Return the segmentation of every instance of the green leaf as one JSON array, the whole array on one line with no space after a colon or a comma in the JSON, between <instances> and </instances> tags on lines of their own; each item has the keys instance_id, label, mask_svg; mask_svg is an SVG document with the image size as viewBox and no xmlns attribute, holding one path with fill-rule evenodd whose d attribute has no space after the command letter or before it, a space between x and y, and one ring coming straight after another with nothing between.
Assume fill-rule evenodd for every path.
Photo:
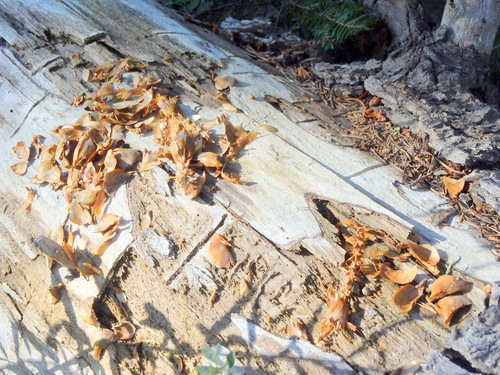
<instances>
[{"instance_id":1,"label":"green leaf","mask_svg":"<svg viewBox=\"0 0 500 375\"><path fill-rule=\"evenodd\" d=\"M200 375L216 375L221 374L224 372L225 368L222 368L210 366L196 366L195 369Z\"/></svg>"},{"instance_id":2,"label":"green leaf","mask_svg":"<svg viewBox=\"0 0 500 375\"><path fill-rule=\"evenodd\" d=\"M201 349L203 355L210 361L218 365L219 366L225 366L225 364L218 355L218 353L220 350L220 344L216 344L218 345L214 348L212 348L206 344L202 344Z\"/></svg>"},{"instance_id":3,"label":"green leaf","mask_svg":"<svg viewBox=\"0 0 500 375\"><path fill-rule=\"evenodd\" d=\"M209 346L205 344L202 344L201 347L201 351L205 358L209 359L215 355L215 353L214 349Z\"/></svg>"},{"instance_id":4,"label":"green leaf","mask_svg":"<svg viewBox=\"0 0 500 375\"><path fill-rule=\"evenodd\" d=\"M235 350L233 350L227 355L226 359L228 367L228 368L232 368L234 366L236 353Z\"/></svg>"}]
</instances>

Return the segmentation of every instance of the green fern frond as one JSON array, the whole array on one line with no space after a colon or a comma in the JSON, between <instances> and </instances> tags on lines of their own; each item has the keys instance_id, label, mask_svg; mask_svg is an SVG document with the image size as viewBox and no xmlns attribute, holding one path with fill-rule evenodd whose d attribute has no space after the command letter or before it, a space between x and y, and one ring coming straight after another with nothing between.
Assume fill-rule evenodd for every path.
<instances>
[{"instance_id":1,"label":"green fern frond","mask_svg":"<svg viewBox=\"0 0 500 375\"><path fill-rule=\"evenodd\" d=\"M285 2L283 7L285 16L291 18L297 29L305 30L308 33L315 39L323 42L324 46L328 49L332 49L343 42L348 38L360 32L369 30L374 26L376 21L368 15L366 7L358 0L307 0L303 1L293 0L284 0Z\"/></svg>"}]
</instances>

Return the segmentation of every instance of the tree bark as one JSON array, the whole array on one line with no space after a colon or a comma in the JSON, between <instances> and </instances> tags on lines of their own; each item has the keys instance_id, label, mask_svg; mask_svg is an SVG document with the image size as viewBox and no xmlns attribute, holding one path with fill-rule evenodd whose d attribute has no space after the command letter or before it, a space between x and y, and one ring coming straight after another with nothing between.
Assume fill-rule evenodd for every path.
<instances>
[{"instance_id":1,"label":"tree bark","mask_svg":"<svg viewBox=\"0 0 500 375\"><path fill-rule=\"evenodd\" d=\"M488 80L491 74L487 55L490 51L500 18L498 14L499 1L449 1L440 27L433 28L426 13L432 12L434 18L440 8L429 8L429 1L415 0L406 0L397 7L392 7L393 0L384 0L375 4L380 15L386 17L393 30L401 34L394 35L397 42L393 51L383 63L382 71L369 77L365 82L366 89L383 99L385 105L391 109L390 118L396 124L417 131L421 131L429 136L431 146L444 157L451 161L473 167L478 166L492 167L500 163L500 96L497 88ZM390 21L390 9L396 9L398 13L394 18L399 22Z\"/></svg>"},{"instance_id":2,"label":"tree bark","mask_svg":"<svg viewBox=\"0 0 500 375\"><path fill-rule=\"evenodd\" d=\"M500 0L448 0L443 15L441 26L446 27L449 33L449 38L460 47L465 48L471 47L475 49L480 53L490 55L500 23Z\"/></svg>"}]
</instances>

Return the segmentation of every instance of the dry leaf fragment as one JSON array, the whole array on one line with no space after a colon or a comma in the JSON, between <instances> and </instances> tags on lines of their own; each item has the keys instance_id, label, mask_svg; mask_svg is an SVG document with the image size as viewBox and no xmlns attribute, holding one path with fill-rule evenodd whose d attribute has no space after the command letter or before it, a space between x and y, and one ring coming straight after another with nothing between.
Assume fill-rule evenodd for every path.
<instances>
[{"instance_id":1,"label":"dry leaf fragment","mask_svg":"<svg viewBox=\"0 0 500 375\"><path fill-rule=\"evenodd\" d=\"M224 112L222 115L216 117L213 122L213 126L215 126L225 122L225 119L226 121L228 117L227 116Z\"/></svg>"},{"instance_id":2,"label":"dry leaf fragment","mask_svg":"<svg viewBox=\"0 0 500 375\"><path fill-rule=\"evenodd\" d=\"M246 296L250 293L251 289L249 284L248 281L244 278L242 278L239 284L239 297L241 298Z\"/></svg>"},{"instance_id":3,"label":"dry leaf fragment","mask_svg":"<svg viewBox=\"0 0 500 375\"><path fill-rule=\"evenodd\" d=\"M142 343L140 342L139 341L136 345L135 343L132 353L133 358L140 359L140 350Z\"/></svg>"},{"instance_id":4,"label":"dry leaf fragment","mask_svg":"<svg viewBox=\"0 0 500 375\"><path fill-rule=\"evenodd\" d=\"M158 159L158 154L155 152L151 153L146 153L139 167L139 170L144 172L147 171L151 170L154 166L159 164L160 162Z\"/></svg>"},{"instance_id":5,"label":"dry leaf fragment","mask_svg":"<svg viewBox=\"0 0 500 375\"><path fill-rule=\"evenodd\" d=\"M41 161L37 169L37 174L36 178L40 181L40 183L46 182L50 183L55 184L59 183L61 179L61 171L59 167L54 164L54 159L47 159L49 160Z\"/></svg>"},{"instance_id":6,"label":"dry leaf fragment","mask_svg":"<svg viewBox=\"0 0 500 375\"><path fill-rule=\"evenodd\" d=\"M213 308L215 304L218 300L219 298L219 294L217 289L212 295L209 302L210 307Z\"/></svg>"},{"instance_id":7,"label":"dry leaf fragment","mask_svg":"<svg viewBox=\"0 0 500 375\"><path fill-rule=\"evenodd\" d=\"M75 97L71 105L74 106L78 106L82 104L85 100L85 96L84 95L80 95L82 96Z\"/></svg>"},{"instance_id":8,"label":"dry leaf fragment","mask_svg":"<svg viewBox=\"0 0 500 375\"><path fill-rule=\"evenodd\" d=\"M214 79L215 88L220 91L224 90L230 87L236 86L238 82L235 78L228 76L219 76Z\"/></svg>"},{"instance_id":9,"label":"dry leaf fragment","mask_svg":"<svg viewBox=\"0 0 500 375\"><path fill-rule=\"evenodd\" d=\"M93 78L93 74L89 69L85 68L82 72L82 79L87 82L91 81Z\"/></svg>"},{"instance_id":10,"label":"dry leaf fragment","mask_svg":"<svg viewBox=\"0 0 500 375\"><path fill-rule=\"evenodd\" d=\"M277 131L279 130L275 127L266 124L263 124L259 125L259 128L270 132L273 133L279 132Z\"/></svg>"},{"instance_id":11,"label":"dry leaf fragment","mask_svg":"<svg viewBox=\"0 0 500 375\"><path fill-rule=\"evenodd\" d=\"M44 162L48 160L50 160L54 161L55 154L57 149L57 145L50 145L52 146L44 147L43 150L40 156L40 162Z\"/></svg>"},{"instance_id":12,"label":"dry leaf fragment","mask_svg":"<svg viewBox=\"0 0 500 375\"><path fill-rule=\"evenodd\" d=\"M109 345L117 340L115 333L108 329L99 329L95 335L93 340L94 356L95 360L100 361L102 351L106 349Z\"/></svg>"},{"instance_id":13,"label":"dry leaf fragment","mask_svg":"<svg viewBox=\"0 0 500 375\"><path fill-rule=\"evenodd\" d=\"M200 194L206 181L206 175L204 171L202 175L190 180L186 185L184 189L184 192L187 198L193 199Z\"/></svg>"},{"instance_id":14,"label":"dry leaf fragment","mask_svg":"<svg viewBox=\"0 0 500 375\"><path fill-rule=\"evenodd\" d=\"M75 55L75 54L70 56L70 60L72 67L76 67L80 65L84 65L85 63L85 62L79 55Z\"/></svg>"},{"instance_id":15,"label":"dry leaf fragment","mask_svg":"<svg viewBox=\"0 0 500 375\"><path fill-rule=\"evenodd\" d=\"M389 249L388 245L377 243L376 243L366 248L371 258L375 260L379 260L383 257L385 257L393 259L399 258L401 256L400 252L397 252L398 249L392 250L394 249Z\"/></svg>"},{"instance_id":16,"label":"dry leaf fragment","mask_svg":"<svg viewBox=\"0 0 500 375\"><path fill-rule=\"evenodd\" d=\"M79 305L79 312L81 317L85 323L92 325L96 327L99 327L100 325L93 309L93 305L95 300L95 297L91 296L81 301Z\"/></svg>"},{"instance_id":17,"label":"dry leaf fragment","mask_svg":"<svg viewBox=\"0 0 500 375\"><path fill-rule=\"evenodd\" d=\"M208 253L210 262L214 264L223 268L229 268L233 266L235 262L231 252L229 248L230 244L221 234L215 233L212 237L212 241L209 247Z\"/></svg>"},{"instance_id":18,"label":"dry leaf fragment","mask_svg":"<svg viewBox=\"0 0 500 375\"><path fill-rule=\"evenodd\" d=\"M118 225L122 217L111 213L103 215L99 221L99 223L96 227L94 231L94 232L98 232L102 233L105 232L115 226Z\"/></svg>"},{"instance_id":19,"label":"dry leaf fragment","mask_svg":"<svg viewBox=\"0 0 500 375\"><path fill-rule=\"evenodd\" d=\"M103 186L104 190L108 196L113 197L116 192L121 185L128 180L129 177L132 172L125 172L122 170L116 169L116 170L109 172L104 175Z\"/></svg>"},{"instance_id":20,"label":"dry leaf fragment","mask_svg":"<svg viewBox=\"0 0 500 375\"><path fill-rule=\"evenodd\" d=\"M366 251L369 255L372 260L379 261L383 260L384 256L382 253L382 249L385 248L387 251L388 249L386 246L382 244L376 243L366 248Z\"/></svg>"},{"instance_id":21,"label":"dry leaf fragment","mask_svg":"<svg viewBox=\"0 0 500 375\"><path fill-rule=\"evenodd\" d=\"M338 296L335 290L330 285L327 291L327 299L326 303L327 307L326 317L321 323L321 334L317 341L320 342L326 337L335 332L337 332L344 328L348 325L348 320L350 313L350 308L344 296Z\"/></svg>"},{"instance_id":22,"label":"dry leaf fragment","mask_svg":"<svg viewBox=\"0 0 500 375\"><path fill-rule=\"evenodd\" d=\"M76 254L75 259L76 257L76 266L81 275L82 275L86 278L95 274L103 275L102 274L92 263L92 258L88 256L85 252L81 252Z\"/></svg>"},{"instance_id":23,"label":"dry leaf fragment","mask_svg":"<svg viewBox=\"0 0 500 375\"><path fill-rule=\"evenodd\" d=\"M45 255L47 266L49 270L52 270L55 263L54 259L46 255Z\"/></svg>"},{"instance_id":24,"label":"dry leaf fragment","mask_svg":"<svg viewBox=\"0 0 500 375\"><path fill-rule=\"evenodd\" d=\"M378 106L381 102L381 98L376 96L375 96L370 100L369 105L370 106Z\"/></svg>"},{"instance_id":25,"label":"dry leaf fragment","mask_svg":"<svg viewBox=\"0 0 500 375\"><path fill-rule=\"evenodd\" d=\"M220 156L217 154L213 152L204 152L199 154L197 158L199 162L201 162L205 167L209 167L218 168L222 167L223 165L220 160Z\"/></svg>"},{"instance_id":26,"label":"dry leaf fragment","mask_svg":"<svg viewBox=\"0 0 500 375\"><path fill-rule=\"evenodd\" d=\"M179 131L172 140L170 144L170 149L173 160L178 166L180 170L188 166L195 153L196 142L194 137L190 135L183 131Z\"/></svg>"},{"instance_id":27,"label":"dry leaf fragment","mask_svg":"<svg viewBox=\"0 0 500 375\"><path fill-rule=\"evenodd\" d=\"M73 200L70 205L69 212L69 219L74 223L80 225L86 225L91 223L92 221L92 217L87 209L84 209L80 203L76 200Z\"/></svg>"},{"instance_id":28,"label":"dry leaf fragment","mask_svg":"<svg viewBox=\"0 0 500 375\"><path fill-rule=\"evenodd\" d=\"M96 200L97 196L101 189L100 187L94 188L89 187L87 189L79 191L78 192L74 194L74 199L80 203L81 204L87 206L93 206Z\"/></svg>"},{"instance_id":29,"label":"dry leaf fragment","mask_svg":"<svg viewBox=\"0 0 500 375\"><path fill-rule=\"evenodd\" d=\"M184 364L182 355L174 354L174 358L177 360L177 364L176 375L179 375L183 373L185 367ZM194 369L193 371L195 371Z\"/></svg>"},{"instance_id":30,"label":"dry leaf fragment","mask_svg":"<svg viewBox=\"0 0 500 375\"><path fill-rule=\"evenodd\" d=\"M299 77L304 78L306 78L309 74L309 73L306 68L300 67L297 68L297 73Z\"/></svg>"},{"instance_id":31,"label":"dry leaf fragment","mask_svg":"<svg viewBox=\"0 0 500 375\"><path fill-rule=\"evenodd\" d=\"M94 204L92 208L92 213L95 217L96 216L100 215L104 202L106 201L107 195L103 189L101 189L97 196Z\"/></svg>"},{"instance_id":32,"label":"dry leaf fragment","mask_svg":"<svg viewBox=\"0 0 500 375\"><path fill-rule=\"evenodd\" d=\"M221 176L223 179L235 184L246 185L246 182L242 181L239 176L234 173L225 172L224 169L221 174Z\"/></svg>"},{"instance_id":33,"label":"dry leaf fragment","mask_svg":"<svg viewBox=\"0 0 500 375\"><path fill-rule=\"evenodd\" d=\"M156 100L156 104L160 109L161 114L166 117L169 118L173 115L178 114L182 114L182 111L178 104L179 98L180 97L172 97L166 98L168 97L159 96Z\"/></svg>"},{"instance_id":34,"label":"dry leaf fragment","mask_svg":"<svg viewBox=\"0 0 500 375\"><path fill-rule=\"evenodd\" d=\"M412 269L408 270L395 270L391 268L388 264L384 263L385 264L381 264L379 271L380 271L379 275L386 280L402 285L407 284L411 282L415 279L417 272L418 267L415 265Z\"/></svg>"},{"instance_id":35,"label":"dry leaf fragment","mask_svg":"<svg viewBox=\"0 0 500 375\"><path fill-rule=\"evenodd\" d=\"M372 114L378 121L383 122L387 120L386 116L382 114L379 110L374 110L372 113Z\"/></svg>"},{"instance_id":36,"label":"dry leaf fragment","mask_svg":"<svg viewBox=\"0 0 500 375\"><path fill-rule=\"evenodd\" d=\"M224 149L223 156L226 160L231 160L239 154L243 149L257 138L258 134L255 130L251 131L247 131L242 128L241 125L237 127L233 126L229 121L224 121L225 129L226 139L228 146Z\"/></svg>"},{"instance_id":37,"label":"dry leaf fragment","mask_svg":"<svg viewBox=\"0 0 500 375\"><path fill-rule=\"evenodd\" d=\"M367 259L366 258L360 267L360 271L364 274L372 278L375 278L379 276L380 271L380 267L376 266L374 263Z\"/></svg>"},{"instance_id":38,"label":"dry leaf fragment","mask_svg":"<svg viewBox=\"0 0 500 375\"><path fill-rule=\"evenodd\" d=\"M428 244L421 245L414 242L408 239L407 245L408 243L410 253L414 256L417 261L421 264L430 272L436 275L438 275L440 272L437 266L440 260L439 254L435 248Z\"/></svg>"},{"instance_id":39,"label":"dry leaf fragment","mask_svg":"<svg viewBox=\"0 0 500 375\"><path fill-rule=\"evenodd\" d=\"M77 169L73 168L69 168L67 174L67 186L74 188L78 187L81 175L81 171Z\"/></svg>"},{"instance_id":40,"label":"dry leaf fragment","mask_svg":"<svg viewBox=\"0 0 500 375\"><path fill-rule=\"evenodd\" d=\"M126 129L125 130L124 126L118 125L114 125L112 129L111 136L109 137L113 140L118 141L123 140L125 139L125 135L123 133Z\"/></svg>"},{"instance_id":41,"label":"dry leaf fragment","mask_svg":"<svg viewBox=\"0 0 500 375\"><path fill-rule=\"evenodd\" d=\"M29 149L24 142L20 141L11 149L11 150L14 156L19 159L26 161L28 161L30 153Z\"/></svg>"},{"instance_id":42,"label":"dry leaf fragment","mask_svg":"<svg viewBox=\"0 0 500 375\"><path fill-rule=\"evenodd\" d=\"M110 149L106 154L103 165L105 173L110 172L116 169L117 161L117 160L113 153L113 150Z\"/></svg>"},{"instance_id":43,"label":"dry leaf fragment","mask_svg":"<svg viewBox=\"0 0 500 375\"><path fill-rule=\"evenodd\" d=\"M426 298L432 302L441 298L447 295L463 291L469 291L470 289L469 284L464 280L452 275L442 275L436 280L431 284L430 289L431 294Z\"/></svg>"},{"instance_id":44,"label":"dry leaf fragment","mask_svg":"<svg viewBox=\"0 0 500 375\"><path fill-rule=\"evenodd\" d=\"M287 327L286 332L288 334L302 339L309 340L309 336L307 331L307 327L302 320L296 317L292 317L291 320L291 326Z\"/></svg>"},{"instance_id":45,"label":"dry leaf fragment","mask_svg":"<svg viewBox=\"0 0 500 375\"><path fill-rule=\"evenodd\" d=\"M396 310L401 313L406 314L410 312L416 303L418 299L422 296L424 287L418 288L411 285L405 285L396 291L393 296L393 301L396 306Z\"/></svg>"},{"instance_id":46,"label":"dry leaf fragment","mask_svg":"<svg viewBox=\"0 0 500 375\"><path fill-rule=\"evenodd\" d=\"M95 255L102 256L110 244L114 241L117 234L118 227L118 223L117 225L111 227L103 236L98 244L95 249L94 252Z\"/></svg>"},{"instance_id":47,"label":"dry leaf fragment","mask_svg":"<svg viewBox=\"0 0 500 375\"><path fill-rule=\"evenodd\" d=\"M238 108L236 107L231 103L227 101L223 101L225 102L222 102L222 107L227 111L235 113L238 113Z\"/></svg>"},{"instance_id":48,"label":"dry leaf fragment","mask_svg":"<svg viewBox=\"0 0 500 375\"><path fill-rule=\"evenodd\" d=\"M128 340L132 338L135 334L136 329L134 325L130 322L127 321L115 326L113 326L113 330L118 340Z\"/></svg>"},{"instance_id":49,"label":"dry leaf fragment","mask_svg":"<svg viewBox=\"0 0 500 375\"><path fill-rule=\"evenodd\" d=\"M40 140L45 138L41 135L32 135L32 142L30 148L30 149L34 151L33 153L30 153L31 159L36 159L38 158L43 147L43 145Z\"/></svg>"},{"instance_id":50,"label":"dry leaf fragment","mask_svg":"<svg viewBox=\"0 0 500 375\"><path fill-rule=\"evenodd\" d=\"M73 248L74 244L75 236L71 228L68 228L67 234L67 238L66 240L64 239L65 235L65 232L63 227L62 226L60 230L63 232L63 238L61 241L61 243L66 244L72 248Z\"/></svg>"},{"instance_id":51,"label":"dry leaf fragment","mask_svg":"<svg viewBox=\"0 0 500 375\"><path fill-rule=\"evenodd\" d=\"M338 226L343 225L347 225L352 227L356 230L356 234L352 236L344 235L345 240L350 244L356 247L366 247L366 242L371 241L377 241L377 234L385 234L384 232L370 227L361 225L351 220L343 220L337 224Z\"/></svg>"},{"instance_id":52,"label":"dry leaf fragment","mask_svg":"<svg viewBox=\"0 0 500 375\"><path fill-rule=\"evenodd\" d=\"M27 213L29 213L30 212L34 197L35 197L35 191L29 188L27 188L25 189L29 192L28 193L27 197L21 206L21 210L23 210Z\"/></svg>"},{"instance_id":53,"label":"dry leaf fragment","mask_svg":"<svg viewBox=\"0 0 500 375\"><path fill-rule=\"evenodd\" d=\"M96 151L97 147L93 140L88 136L84 136L79 139L74 151L73 156L73 160L72 167L78 167L86 165Z\"/></svg>"},{"instance_id":54,"label":"dry leaf fragment","mask_svg":"<svg viewBox=\"0 0 500 375\"><path fill-rule=\"evenodd\" d=\"M60 300L61 296L61 289L63 286L62 282L57 284L49 288L49 292L51 296L51 301L53 304L57 304Z\"/></svg>"},{"instance_id":55,"label":"dry leaf fragment","mask_svg":"<svg viewBox=\"0 0 500 375\"><path fill-rule=\"evenodd\" d=\"M16 174L19 175L23 175L26 173L28 166L28 162L23 160L11 166L10 165L10 169Z\"/></svg>"},{"instance_id":56,"label":"dry leaf fragment","mask_svg":"<svg viewBox=\"0 0 500 375\"><path fill-rule=\"evenodd\" d=\"M76 141L80 139L84 132L83 130L75 128L58 128L57 135L58 133L60 138L61 136L61 140L66 141Z\"/></svg>"},{"instance_id":57,"label":"dry leaf fragment","mask_svg":"<svg viewBox=\"0 0 500 375\"><path fill-rule=\"evenodd\" d=\"M115 286L112 288L118 301L122 302L120 303L125 303L127 302L127 298L124 291L120 288Z\"/></svg>"},{"instance_id":58,"label":"dry leaf fragment","mask_svg":"<svg viewBox=\"0 0 500 375\"><path fill-rule=\"evenodd\" d=\"M454 179L450 177L446 176L442 176L441 179L446 189L450 194L453 198L458 198L459 195L463 190L465 186L465 177L463 177L459 179Z\"/></svg>"},{"instance_id":59,"label":"dry leaf fragment","mask_svg":"<svg viewBox=\"0 0 500 375\"><path fill-rule=\"evenodd\" d=\"M448 296L441 299L434 305L437 313L443 318L443 325L450 325L451 320L456 312L462 308L472 304L472 303L467 297L460 295L456 296Z\"/></svg>"},{"instance_id":60,"label":"dry leaf fragment","mask_svg":"<svg viewBox=\"0 0 500 375\"><path fill-rule=\"evenodd\" d=\"M113 150L113 153L117 161L116 168L121 170L126 171L133 168L137 162L141 159L142 156L140 151L132 149L119 149L117 150Z\"/></svg>"}]
</instances>

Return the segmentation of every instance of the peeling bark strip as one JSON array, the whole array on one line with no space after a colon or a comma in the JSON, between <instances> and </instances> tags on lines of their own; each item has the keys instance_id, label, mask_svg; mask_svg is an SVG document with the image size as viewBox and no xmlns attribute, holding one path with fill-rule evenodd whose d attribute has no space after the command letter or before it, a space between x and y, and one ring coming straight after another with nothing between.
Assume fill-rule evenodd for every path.
<instances>
[{"instance_id":1,"label":"peeling bark strip","mask_svg":"<svg viewBox=\"0 0 500 375\"><path fill-rule=\"evenodd\" d=\"M78 271L73 263L68 257L61 246L56 242L42 235L40 235L35 238L34 243L35 247L42 251L46 255L57 261L57 262L71 270Z\"/></svg>"},{"instance_id":2,"label":"peeling bark strip","mask_svg":"<svg viewBox=\"0 0 500 375\"><path fill-rule=\"evenodd\" d=\"M248 373L311 373L359 370L377 374L395 370L411 360L425 361L432 348L441 349L450 330L426 309L418 312L421 319L406 318L395 311L392 301L396 286L367 279L373 298L363 298L361 291L349 318L362 332L347 339L333 335L331 345L323 350L309 343L278 336L289 325L291 316L301 319L313 340L320 336L320 321L324 315L327 285L345 283L345 273L338 265L344 261L345 252L339 245L337 222L349 218L393 233L403 241L410 230L434 245L442 259L462 259L453 268L469 282L476 278L471 295L474 305L466 317L478 313L483 297L479 281L499 281L498 266L488 247L457 223L440 229L428 222L434 212L449 208L442 199L430 192L415 191L392 183L400 178L398 173L367 154L332 143L336 127L342 126L341 115L315 102L304 101L300 91L272 70L264 69L247 59L245 54L214 35L198 30L192 30L157 3L149 0L104 2L77 0L54 2L6 0L0 3L0 36L5 42L0 48L0 84L5 95L0 111L0 135L4 140L0 164L0 325L7 328L0 338L3 356L11 362L0 363L4 372L73 374L99 373L122 374L126 366L130 373L175 373L171 352L181 356L188 371L201 361L200 345L222 342L243 354L238 358ZM175 166L168 162L142 173L114 192L115 197L102 211L120 216L119 234L96 265L103 274L75 278L67 268L56 264L51 273L31 241L39 234L54 239L59 228L67 223L66 202L47 184L39 186L29 216L19 209L39 160L32 161L25 176L17 176L8 167L18 160L9 152L20 140L29 146L33 134L43 134L45 146L55 141L51 128L72 123L82 114L81 108L70 106L75 96L90 95L96 88L82 79L83 66L73 67L76 55L90 67L127 57L145 62L168 96L179 96L185 112L196 123L210 123L225 112L232 122L261 133L245 150L234 167L249 184L245 186L223 181L208 187L194 201L188 199L170 183ZM80 301L96 297L93 306L99 324L107 329L127 320L138 327L129 344L111 343L98 363L92 356L92 340L100 331L83 320L78 309ZM209 264L209 237L216 231L227 238L237 265L227 271ZM102 237L93 226L71 224L75 247L83 251ZM221 99L214 98L213 70L219 76L233 76L239 83L226 89L224 96L239 112L223 111ZM152 151L158 146L144 138L127 133L124 141L136 149ZM50 303L49 287L64 284L59 304ZM59 247L42 237L37 244L54 256ZM270 341L283 345L279 352L261 352ZM418 268L416 279L432 278L423 268ZM222 124L209 130L219 136L226 134ZM149 220L143 228L140 224L146 214ZM279 106L265 100L273 96ZM415 266L401 261L401 268ZM58 260L70 267L66 259Z\"/></svg>"}]
</instances>

